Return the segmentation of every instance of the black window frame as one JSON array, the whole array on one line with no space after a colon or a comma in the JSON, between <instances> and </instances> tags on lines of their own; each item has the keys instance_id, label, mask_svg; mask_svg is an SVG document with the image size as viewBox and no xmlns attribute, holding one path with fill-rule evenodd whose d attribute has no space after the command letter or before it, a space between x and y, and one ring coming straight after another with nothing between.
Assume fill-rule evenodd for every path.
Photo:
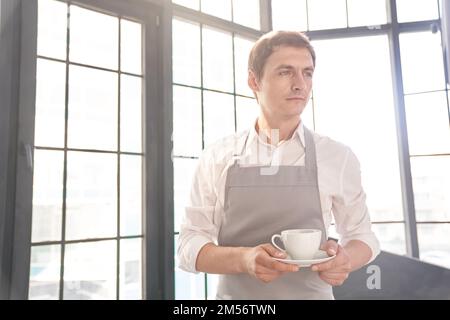
<instances>
[{"instance_id":1,"label":"black window frame","mask_svg":"<svg viewBox=\"0 0 450 320\"><path fill-rule=\"evenodd\" d=\"M1 81L2 105L0 110L3 115L9 115L9 119L1 117L0 168L7 173L7 177L1 176L0 193L0 275L0 299L28 299L31 245L34 130L37 50L37 1L19 0L1 0L1 32L0 45L1 63L0 70L11 77ZM144 84L143 141L144 146L143 197L146 203L143 215L143 299L174 299L174 251L172 234L173 228L173 165L171 159L172 144L171 137L172 130L171 27L171 8L161 1L129 0L125 2L120 0L57 0L67 3L74 4L94 10L136 20L144 25L143 67L146 80Z\"/></svg>"}]
</instances>

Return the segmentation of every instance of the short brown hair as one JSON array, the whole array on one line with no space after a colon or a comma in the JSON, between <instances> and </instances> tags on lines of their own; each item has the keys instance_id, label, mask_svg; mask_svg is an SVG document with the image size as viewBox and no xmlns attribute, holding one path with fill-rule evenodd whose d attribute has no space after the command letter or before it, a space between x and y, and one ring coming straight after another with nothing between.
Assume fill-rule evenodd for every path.
<instances>
[{"instance_id":1,"label":"short brown hair","mask_svg":"<svg viewBox=\"0 0 450 320\"><path fill-rule=\"evenodd\" d=\"M282 46L305 48L310 52L315 67L316 56L315 52L307 36L301 32L291 31L273 31L264 35L259 39L256 42L250 52L248 64L248 70L254 72L256 79L260 80L263 75L264 66L267 60L274 50Z\"/></svg>"}]
</instances>

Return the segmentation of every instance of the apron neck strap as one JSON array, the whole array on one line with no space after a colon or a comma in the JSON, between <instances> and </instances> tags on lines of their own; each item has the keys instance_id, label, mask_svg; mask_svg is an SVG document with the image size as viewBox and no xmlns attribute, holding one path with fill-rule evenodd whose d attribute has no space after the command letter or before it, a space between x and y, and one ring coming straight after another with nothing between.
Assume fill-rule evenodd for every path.
<instances>
[{"instance_id":1,"label":"apron neck strap","mask_svg":"<svg viewBox=\"0 0 450 320\"><path fill-rule=\"evenodd\" d=\"M317 171L316 152L316 150L314 140L311 131L304 126L305 144L305 167L308 169L312 170Z\"/></svg>"}]
</instances>

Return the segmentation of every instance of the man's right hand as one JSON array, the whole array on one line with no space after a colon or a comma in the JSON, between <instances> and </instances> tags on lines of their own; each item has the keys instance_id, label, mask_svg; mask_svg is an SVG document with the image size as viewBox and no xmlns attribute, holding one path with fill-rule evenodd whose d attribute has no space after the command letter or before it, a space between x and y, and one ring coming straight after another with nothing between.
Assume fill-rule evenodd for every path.
<instances>
[{"instance_id":1,"label":"man's right hand","mask_svg":"<svg viewBox=\"0 0 450 320\"><path fill-rule=\"evenodd\" d=\"M287 272L295 272L299 270L299 266L283 263L272 258L286 258L286 254L283 252L278 250L269 243L266 243L255 247L247 248L243 256L243 267L245 272L266 283L268 283L276 279Z\"/></svg>"}]
</instances>

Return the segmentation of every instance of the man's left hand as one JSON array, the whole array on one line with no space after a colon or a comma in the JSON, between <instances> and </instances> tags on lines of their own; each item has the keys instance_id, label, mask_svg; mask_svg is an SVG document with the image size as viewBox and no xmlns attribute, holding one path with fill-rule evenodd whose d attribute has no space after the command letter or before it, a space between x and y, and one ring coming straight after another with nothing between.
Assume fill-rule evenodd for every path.
<instances>
[{"instance_id":1,"label":"man's left hand","mask_svg":"<svg viewBox=\"0 0 450 320\"><path fill-rule=\"evenodd\" d=\"M351 267L350 258L346 250L341 246L332 240L328 240L325 245L321 246L322 250L326 251L329 256L336 254L336 257L328 261L318 264L312 265L312 271L318 271L321 279L327 283L333 286L338 286L342 285L347 278L351 271Z\"/></svg>"}]
</instances>

